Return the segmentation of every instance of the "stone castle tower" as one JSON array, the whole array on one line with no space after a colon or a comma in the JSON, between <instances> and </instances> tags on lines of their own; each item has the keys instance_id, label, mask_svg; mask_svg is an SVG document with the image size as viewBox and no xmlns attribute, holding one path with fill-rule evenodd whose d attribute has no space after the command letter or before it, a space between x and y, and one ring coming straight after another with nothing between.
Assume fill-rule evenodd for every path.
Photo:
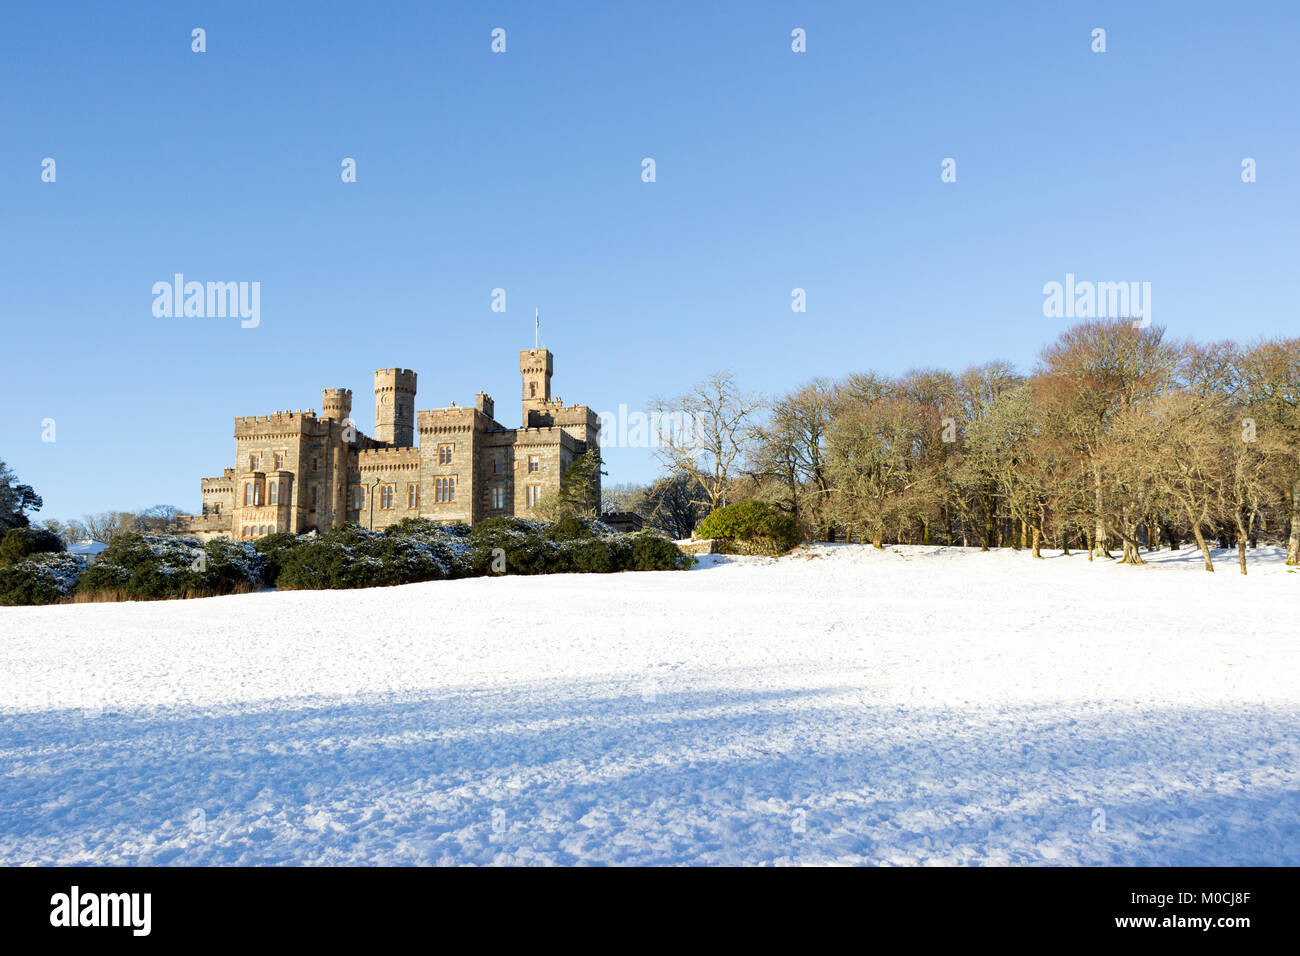
<instances>
[{"instance_id":1,"label":"stone castle tower","mask_svg":"<svg viewBox=\"0 0 1300 956\"><path fill-rule=\"evenodd\" d=\"M201 480L202 514L188 517L188 531L200 537L254 538L279 531L325 531L349 522L376 529L409 517L473 523L487 517L527 514L559 488L562 475L578 456L599 446L599 421L594 411L583 405L566 406L550 394L554 357L548 349L538 348L519 351L522 392L522 425L510 429L496 421L493 398L479 391L472 406L415 411L416 372L398 367L374 372L375 415L374 436L364 435L351 420L352 391L343 387L323 389L321 416L310 410L235 419L236 461L220 475Z\"/></svg>"},{"instance_id":2,"label":"stone castle tower","mask_svg":"<svg viewBox=\"0 0 1300 956\"><path fill-rule=\"evenodd\" d=\"M388 368L376 371L374 375L375 411L375 441L400 447L410 447L414 444L416 373L405 369Z\"/></svg>"}]
</instances>

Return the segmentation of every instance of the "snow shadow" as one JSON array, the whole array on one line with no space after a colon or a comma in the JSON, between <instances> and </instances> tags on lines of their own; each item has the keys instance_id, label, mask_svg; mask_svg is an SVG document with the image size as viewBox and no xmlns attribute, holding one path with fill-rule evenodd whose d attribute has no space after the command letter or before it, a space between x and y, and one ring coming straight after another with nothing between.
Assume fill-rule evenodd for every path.
<instances>
[{"instance_id":1,"label":"snow shadow","mask_svg":"<svg viewBox=\"0 0 1300 956\"><path fill-rule=\"evenodd\" d=\"M0 862L7 864L436 864L713 863L1300 865L1300 718L1294 710L1101 707L910 708L887 702L857 686L751 689L764 681L740 673L726 688L665 676L662 687L635 679L296 701L233 709L128 713L60 711L0 715Z\"/></svg>"}]
</instances>

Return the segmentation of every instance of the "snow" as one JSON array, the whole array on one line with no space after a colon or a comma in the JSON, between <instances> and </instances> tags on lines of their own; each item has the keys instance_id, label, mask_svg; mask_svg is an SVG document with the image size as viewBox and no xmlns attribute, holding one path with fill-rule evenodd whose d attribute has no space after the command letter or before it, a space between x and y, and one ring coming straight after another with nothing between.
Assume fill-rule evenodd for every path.
<instances>
[{"instance_id":1,"label":"snow","mask_svg":"<svg viewBox=\"0 0 1300 956\"><path fill-rule=\"evenodd\" d=\"M90 539L86 539L71 544L67 546L67 553L91 556L96 555L107 549L108 545L106 543Z\"/></svg>"},{"instance_id":2,"label":"snow","mask_svg":"<svg viewBox=\"0 0 1300 956\"><path fill-rule=\"evenodd\" d=\"M1037 562L1024 552L830 544L781 558L702 556L695 571L464 579L358 591L271 592L187 601L0 608L0 864L570 864L574 863L1300 865L1300 578L1273 548L1252 552L1250 576L1237 574L1234 552L1216 552L1217 574L1203 573L1197 551L1162 552L1138 568L1053 553Z\"/></svg>"}]
</instances>

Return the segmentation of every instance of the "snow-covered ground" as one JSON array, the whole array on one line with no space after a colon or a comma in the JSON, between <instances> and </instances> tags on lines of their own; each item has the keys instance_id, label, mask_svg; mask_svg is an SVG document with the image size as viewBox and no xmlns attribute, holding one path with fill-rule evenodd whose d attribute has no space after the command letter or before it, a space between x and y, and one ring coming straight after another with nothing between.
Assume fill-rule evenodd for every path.
<instances>
[{"instance_id":1,"label":"snow-covered ground","mask_svg":"<svg viewBox=\"0 0 1300 956\"><path fill-rule=\"evenodd\" d=\"M345 592L282 592L174 602L0 608L0 863L388 863L1300 864L1300 579L1272 548L1253 554L1251 575L1238 575L1233 552L1216 552L1217 574L1203 573L1196 551L1162 552L1149 568L1116 567L1087 557L915 547L820 546L781 560L704 558L694 571L481 579Z\"/></svg>"}]
</instances>

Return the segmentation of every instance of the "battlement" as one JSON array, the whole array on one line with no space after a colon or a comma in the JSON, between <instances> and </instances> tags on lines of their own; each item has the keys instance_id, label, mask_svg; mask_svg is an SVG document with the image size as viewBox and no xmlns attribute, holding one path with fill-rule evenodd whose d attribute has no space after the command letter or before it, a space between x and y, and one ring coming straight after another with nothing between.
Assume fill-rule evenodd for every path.
<instances>
[{"instance_id":1,"label":"battlement","mask_svg":"<svg viewBox=\"0 0 1300 956\"><path fill-rule=\"evenodd\" d=\"M427 417L434 418L457 419L457 420L471 418L481 410L474 407L463 407L452 404L445 408L421 410L417 414L422 419Z\"/></svg>"},{"instance_id":2,"label":"battlement","mask_svg":"<svg viewBox=\"0 0 1300 956\"><path fill-rule=\"evenodd\" d=\"M205 492L210 489L215 490L223 488L227 489L232 488L235 474L233 468L224 468L222 475L201 478L201 487Z\"/></svg>"},{"instance_id":3,"label":"battlement","mask_svg":"<svg viewBox=\"0 0 1300 956\"><path fill-rule=\"evenodd\" d=\"M347 419L351 411L352 405L352 390L345 388L323 389L322 398L322 405L325 418L341 422Z\"/></svg>"},{"instance_id":4,"label":"battlement","mask_svg":"<svg viewBox=\"0 0 1300 956\"><path fill-rule=\"evenodd\" d=\"M313 434L319 432L321 426L314 409L290 411L279 411L272 415L239 417L235 419L234 435L235 439L254 438L289 437L300 434Z\"/></svg>"},{"instance_id":5,"label":"battlement","mask_svg":"<svg viewBox=\"0 0 1300 956\"><path fill-rule=\"evenodd\" d=\"M540 402L534 403L539 410L545 410L551 412L566 412L587 410L591 407L581 404L565 405L560 397L556 396L555 398Z\"/></svg>"},{"instance_id":6,"label":"battlement","mask_svg":"<svg viewBox=\"0 0 1300 956\"><path fill-rule=\"evenodd\" d=\"M357 465L359 471L371 471L397 469L418 471L420 464L419 448L411 447L385 448L364 449L357 451Z\"/></svg>"},{"instance_id":7,"label":"battlement","mask_svg":"<svg viewBox=\"0 0 1300 956\"><path fill-rule=\"evenodd\" d=\"M531 426L514 430L516 443L521 446L553 445L557 444L575 453L584 450L587 443L575 437L570 433L559 426Z\"/></svg>"},{"instance_id":8,"label":"battlement","mask_svg":"<svg viewBox=\"0 0 1300 956\"><path fill-rule=\"evenodd\" d=\"M374 372L374 384L376 392L382 388L395 389L414 393L416 391L417 373L411 370L396 368L379 369Z\"/></svg>"},{"instance_id":9,"label":"battlement","mask_svg":"<svg viewBox=\"0 0 1300 956\"><path fill-rule=\"evenodd\" d=\"M553 374L553 354L547 349L543 348L520 350L520 372L537 371L544 371L548 375Z\"/></svg>"},{"instance_id":10,"label":"battlement","mask_svg":"<svg viewBox=\"0 0 1300 956\"><path fill-rule=\"evenodd\" d=\"M308 419L316 420L316 413L314 409L305 410L283 411L277 411L273 415L236 417L234 422L238 425L243 424L249 425L292 422Z\"/></svg>"}]
</instances>

